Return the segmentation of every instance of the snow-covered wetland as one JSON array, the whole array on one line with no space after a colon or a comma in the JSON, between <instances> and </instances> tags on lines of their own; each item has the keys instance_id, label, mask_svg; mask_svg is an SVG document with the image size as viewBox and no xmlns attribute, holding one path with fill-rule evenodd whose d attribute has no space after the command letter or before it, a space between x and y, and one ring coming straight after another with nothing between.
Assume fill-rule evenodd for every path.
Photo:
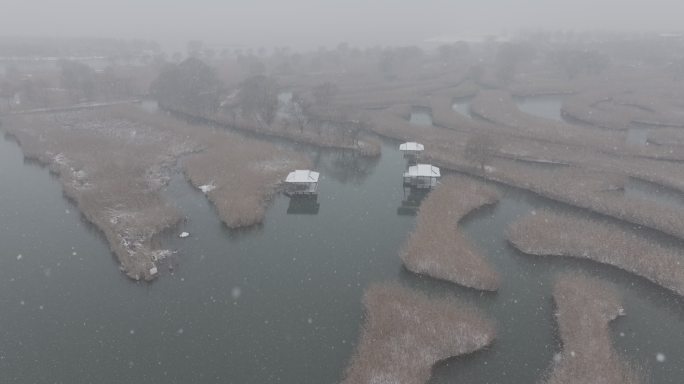
<instances>
[{"instance_id":1,"label":"snow-covered wetland","mask_svg":"<svg viewBox=\"0 0 684 384\"><path fill-rule=\"evenodd\" d=\"M545 377L560 352L552 295L557 276L563 272L582 272L613 283L626 314L610 323L610 340L621 359L649 372L655 383L676 383L684 373L684 368L678 363L684 339L684 307L681 297L627 272L584 260L524 255L508 244L505 233L512 222L543 209L576 210L512 188L490 183L502 196L495 205L475 211L459 223L464 236L485 256L501 276L498 293L487 293L411 273L401 265L400 249L415 225L415 217L397 214L404 197L399 177L405 166L395 142L385 142L379 161L347 153L309 149L311 157L323 176L316 215L288 214L289 198L278 194L268 207L262 225L245 230L229 230L203 192L191 185L178 169L160 192L184 219L157 239L161 248L173 251L159 267L160 278L152 283L133 283L120 273L102 233L82 218L75 205L63 196L59 180L40 166L24 159L19 146L11 140L0 141L0 171L4 180L14 180L0 185L0 242L3 246L0 273L0 300L4 309L0 322L0 367L7 382L82 381L113 382L301 382L306 383L341 382L360 341L364 318L363 295L369 285L378 282L396 283L434 298L454 298L476 308L492 321L497 332L490 347L436 364L430 382L537 382ZM675 244L676 240L648 232L654 237ZM186 238L178 237L183 231L192 234Z\"/></svg>"}]
</instances>

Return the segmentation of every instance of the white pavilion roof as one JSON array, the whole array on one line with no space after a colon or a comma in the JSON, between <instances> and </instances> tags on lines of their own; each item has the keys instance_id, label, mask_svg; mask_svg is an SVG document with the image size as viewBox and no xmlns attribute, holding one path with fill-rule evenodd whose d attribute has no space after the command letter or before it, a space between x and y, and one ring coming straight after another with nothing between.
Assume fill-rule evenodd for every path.
<instances>
[{"instance_id":1,"label":"white pavilion roof","mask_svg":"<svg viewBox=\"0 0 684 384\"><path fill-rule=\"evenodd\" d=\"M428 164L417 164L417 165L409 167L407 172L403 173L405 177L435 177L437 178L441 176L439 168Z\"/></svg>"},{"instance_id":2,"label":"white pavilion roof","mask_svg":"<svg viewBox=\"0 0 684 384\"><path fill-rule=\"evenodd\" d=\"M285 181L285 182L290 183L311 183L318 182L319 176L319 172L315 172L310 170L296 170L289 173Z\"/></svg>"},{"instance_id":3,"label":"white pavilion roof","mask_svg":"<svg viewBox=\"0 0 684 384\"><path fill-rule=\"evenodd\" d=\"M399 148L402 151L423 151L424 149L424 145L416 142L408 142L401 144Z\"/></svg>"}]
</instances>

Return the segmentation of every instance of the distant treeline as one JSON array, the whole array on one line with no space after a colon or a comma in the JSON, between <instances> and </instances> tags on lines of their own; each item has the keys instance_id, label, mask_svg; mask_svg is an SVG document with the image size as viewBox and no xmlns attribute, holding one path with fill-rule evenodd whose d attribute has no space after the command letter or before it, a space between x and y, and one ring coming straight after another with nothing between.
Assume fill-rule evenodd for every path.
<instances>
[{"instance_id":1,"label":"distant treeline","mask_svg":"<svg viewBox=\"0 0 684 384\"><path fill-rule=\"evenodd\" d=\"M52 56L57 57L82 56L115 56L127 53L131 54L144 51L152 51L156 52L160 50L159 44L153 41L136 39L130 40L103 38L67 38L45 37L0 37L0 57L47 57Z\"/></svg>"}]
</instances>

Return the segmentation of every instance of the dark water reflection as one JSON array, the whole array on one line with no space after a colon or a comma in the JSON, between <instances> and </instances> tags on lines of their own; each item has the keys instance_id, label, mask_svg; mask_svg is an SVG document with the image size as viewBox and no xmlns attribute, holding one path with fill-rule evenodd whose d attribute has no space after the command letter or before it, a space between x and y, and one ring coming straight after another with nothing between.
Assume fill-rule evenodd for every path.
<instances>
[{"instance_id":1,"label":"dark water reflection","mask_svg":"<svg viewBox=\"0 0 684 384\"><path fill-rule=\"evenodd\" d=\"M187 218L181 226L161 237L162 245L177 251L161 269L162 276L153 285L130 283L117 269L106 244L63 197L58 183L42 168L25 164L16 144L0 140L0 177L7 182L0 183L0 306L0 371L5 382L185 383L189 382L328 383L339 381L356 343L363 315L361 297L368 283L391 280L439 296L453 296L483 308L499 325L498 337L493 347L466 357L447 360L436 368L432 382L516 383L537 381L559 348L552 311L551 284L558 272L579 270L616 283L623 296L627 315L613 324L614 341L620 352L649 368L654 383L679 383L684 375L681 352L684 341L684 306L682 300L652 284L615 269L584 261L526 256L512 249L503 236L509 223L535 210L547 207L569 209L530 194L499 186L504 196L497 205L477 211L462 223L466 234L484 251L504 277L499 293L484 293L408 273L402 266L397 255L416 218L399 214L398 208L421 201L404 194L400 178L406 163L393 144L384 145L382 158L374 160L356 158L344 152L319 152L308 149L322 174L316 214L287 214L293 205L286 196L275 197L262 227L234 232L223 226L203 194L190 186L180 175L174 177L164 194ZM667 359L663 364L655 361L656 353L664 353ZM177 238L180 231L190 232L188 239Z\"/></svg>"}]
</instances>

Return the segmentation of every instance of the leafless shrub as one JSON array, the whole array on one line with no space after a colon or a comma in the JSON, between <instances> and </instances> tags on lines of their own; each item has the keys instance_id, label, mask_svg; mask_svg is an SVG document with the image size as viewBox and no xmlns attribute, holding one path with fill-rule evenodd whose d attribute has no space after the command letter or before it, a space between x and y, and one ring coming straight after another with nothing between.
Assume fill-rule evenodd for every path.
<instances>
[{"instance_id":1,"label":"leafless shrub","mask_svg":"<svg viewBox=\"0 0 684 384\"><path fill-rule=\"evenodd\" d=\"M466 143L464 155L468 160L477 164L480 166L481 171L485 172L485 165L497 154L499 150L497 147L496 141L489 135L482 133L470 137Z\"/></svg>"},{"instance_id":2,"label":"leafless shrub","mask_svg":"<svg viewBox=\"0 0 684 384\"><path fill-rule=\"evenodd\" d=\"M396 285L384 284L370 287L363 298L366 311L366 319L357 350L348 367L343 383L390 383L417 384L427 382L431 374L431 369L434 364L450 357L471 353L487 346L493 342L495 335L494 325L475 308L447 299L432 299L422 294L408 290Z\"/></svg>"},{"instance_id":3,"label":"leafless shrub","mask_svg":"<svg viewBox=\"0 0 684 384\"><path fill-rule=\"evenodd\" d=\"M641 382L638 372L622 359L612 347L609 323L623 313L620 301L612 287L600 281L580 275L561 275L554 285L553 296L557 306L556 317L564 350L555 357L548 378L544 381L549 384L590 383L621 384L635 384Z\"/></svg>"},{"instance_id":4,"label":"leafless shrub","mask_svg":"<svg viewBox=\"0 0 684 384\"><path fill-rule=\"evenodd\" d=\"M476 181L462 177L449 176L444 178L440 185L423 201L420 208L415 231L411 234L404 248L401 256L405 266L412 271L477 289L496 290L499 285L499 275L489 264L484 256L476 251L462 233L457 230L457 223L468 213L482 206L495 203L499 198L496 191Z\"/></svg>"},{"instance_id":5,"label":"leafless shrub","mask_svg":"<svg viewBox=\"0 0 684 384\"><path fill-rule=\"evenodd\" d=\"M588 259L617 267L643 277L676 293L684 296L684 253L676 247L662 245L635 231L629 231L617 225L597 220L544 211L520 220L512 225L508 231L509 241L524 253L539 255L569 256Z\"/></svg>"}]
</instances>

